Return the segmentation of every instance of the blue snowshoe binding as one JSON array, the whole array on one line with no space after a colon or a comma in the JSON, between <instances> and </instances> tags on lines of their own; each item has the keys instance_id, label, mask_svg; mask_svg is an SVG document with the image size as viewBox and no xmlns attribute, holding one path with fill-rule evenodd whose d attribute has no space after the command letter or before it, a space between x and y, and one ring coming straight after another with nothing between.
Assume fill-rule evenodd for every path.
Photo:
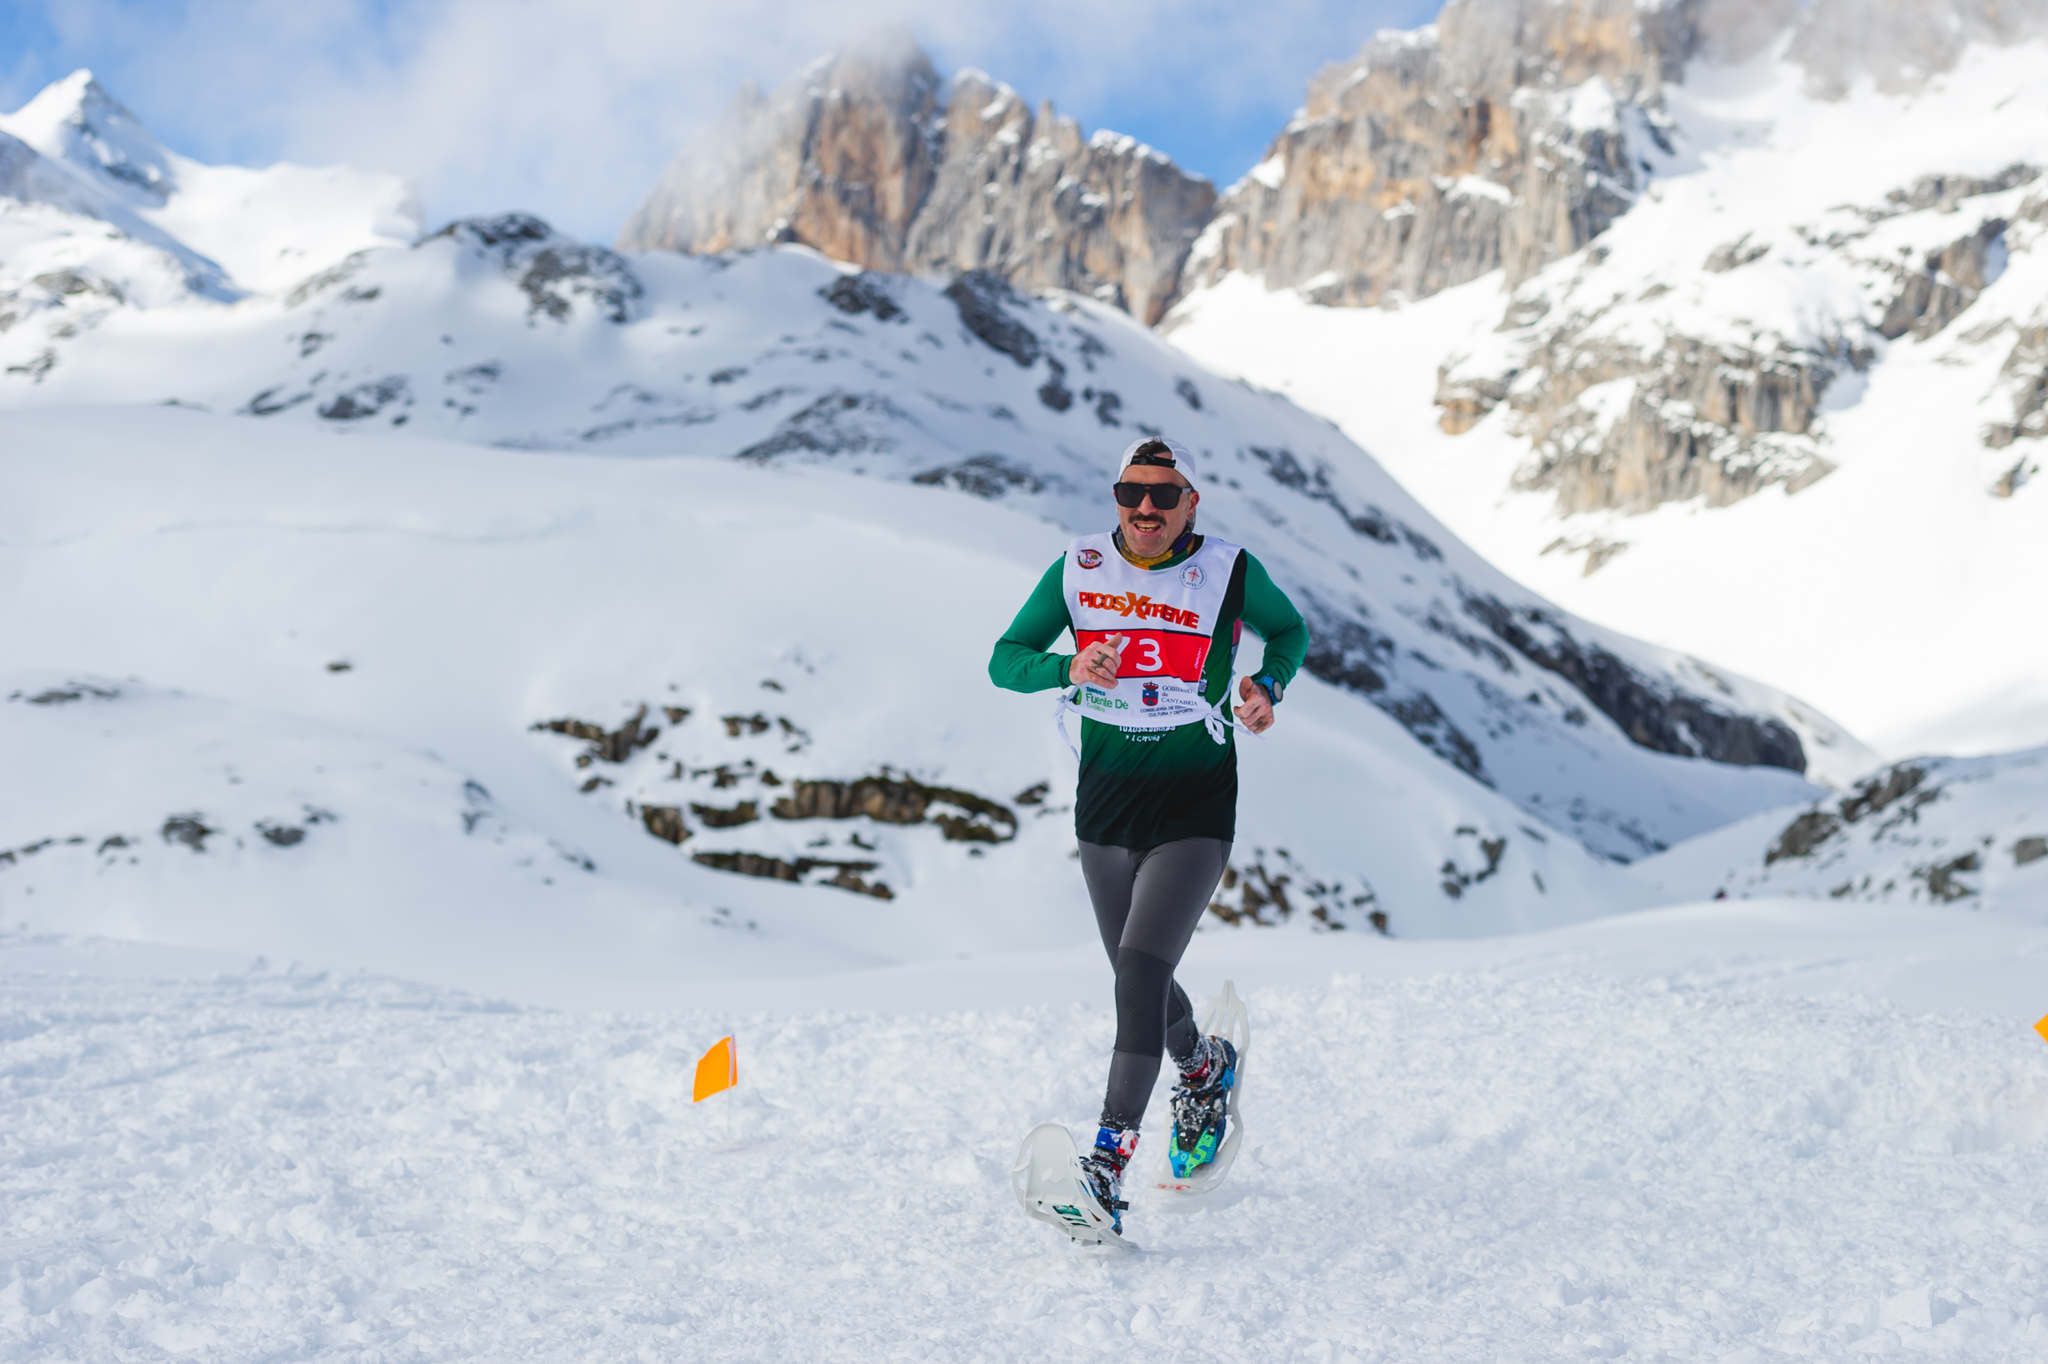
<instances>
[{"instance_id":1,"label":"blue snowshoe binding","mask_svg":"<svg viewBox=\"0 0 2048 1364\"><path fill-rule=\"evenodd\" d=\"M1174 1177L1183 1179L1211 1163L1226 1134L1228 1101L1236 1080L1237 1051L1229 1040L1213 1035L1206 1038L1206 1064L1192 1079L1184 1073L1171 1096L1172 1127L1168 1148L1169 1165Z\"/></svg>"}]
</instances>

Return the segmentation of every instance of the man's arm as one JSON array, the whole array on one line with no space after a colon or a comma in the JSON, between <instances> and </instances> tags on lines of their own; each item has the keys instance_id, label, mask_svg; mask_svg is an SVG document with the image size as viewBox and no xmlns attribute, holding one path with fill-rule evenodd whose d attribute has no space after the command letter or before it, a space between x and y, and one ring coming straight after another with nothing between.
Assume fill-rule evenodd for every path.
<instances>
[{"instance_id":1,"label":"man's arm","mask_svg":"<svg viewBox=\"0 0 2048 1364\"><path fill-rule=\"evenodd\" d=\"M1272 679L1282 693L1292 681L1304 661L1310 636L1304 620L1289 598L1272 580L1262 564L1247 551L1242 620L1264 641L1264 654L1259 677Z\"/></svg>"},{"instance_id":2,"label":"man's arm","mask_svg":"<svg viewBox=\"0 0 2048 1364\"><path fill-rule=\"evenodd\" d=\"M1067 685L1074 655L1047 652L1048 647L1071 625L1063 598L1065 556L1059 557L1044 574L1002 637L994 645L988 665L989 679L1000 688L1021 692L1035 692Z\"/></svg>"}]
</instances>

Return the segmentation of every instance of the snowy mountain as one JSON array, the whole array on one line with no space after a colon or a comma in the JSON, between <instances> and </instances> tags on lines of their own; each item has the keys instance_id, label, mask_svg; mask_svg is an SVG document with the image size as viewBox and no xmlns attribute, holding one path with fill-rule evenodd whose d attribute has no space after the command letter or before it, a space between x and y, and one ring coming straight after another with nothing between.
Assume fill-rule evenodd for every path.
<instances>
[{"instance_id":1,"label":"snowy mountain","mask_svg":"<svg viewBox=\"0 0 2048 1364\"><path fill-rule=\"evenodd\" d=\"M2048 135L2040 7L1958 7L1956 22L1919 25L1944 5L1854 7L1871 24L1852 44L1825 38L1854 25L1846 5L1812 4L1737 47L1681 46L1653 80L1543 66L1515 107L1569 106L1615 148L1628 190L1609 218L1533 267L1501 257L1431 276L1366 260L1354 298L1383 308L1316 308L1321 286L1247 262L1182 300L1163 326L1187 352L1328 415L1482 552L1574 610L1794 689L1893 752L1952 746L1990 752L2048 739L2048 651L2022 621L2044 562L2038 487L2048 222L2040 149ZM1449 10L1439 31L1379 40L1361 56L1349 90L1394 88L1411 75L1412 49L1450 52ZM1378 147L1384 115L1367 106L1313 120L1296 135ZM1638 47L1693 10L1651 6L1632 19ZM1495 195L1510 214L1528 201L1510 186Z\"/></svg>"},{"instance_id":2,"label":"snowy mountain","mask_svg":"<svg viewBox=\"0 0 2048 1364\"><path fill-rule=\"evenodd\" d=\"M1091 139L976 71L944 79L907 39L819 63L774 96L743 99L714 143L686 150L620 239L630 245L713 252L757 241L797 241L874 271L988 269L1024 286L1076 288L1153 321L1204 364L1284 393L1334 421L1484 554L1590 617L1786 686L1899 752L1949 746L1988 752L2048 739L2048 658L2018 619L2041 539L2028 505L2048 415L2039 149L2048 127L2037 81L2048 6L1949 0L1452 0L1430 27L1372 37L1355 57L1321 72L1259 166L1212 201L1161 187L1187 179L1163 156L1106 132ZM1972 545L1970 554L1899 555L1900 544ZM1900 660L1899 622L1910 619L1926 646Z\"/></svg>"},{"instance_id":3,"label":"snowy mountain","mask_svg":"<svg viewBox=\"0 0 2048 1364\"><path fill-rule=\"evenodd\" d=\"M1170 429L1210 456L1221 486L1204 523L1255 543L1300 600L1318 635L1310 669L1372 701L1448 762L1605 854L1632 857L1766 804L1806 798L1808 789L1785 774L1866 760L1830 723L1788 701L1562 618L1461 549L1341 435L1279 400L1216 380L1116 310L1074 299L1026 300L984 274L946 285L854 274L791 249L726 258L627 257L560 239L534 218L516 217L454 224L416 246L360 252L284 294L205 317L203 350L142 315L108 320L46 367L38 382L13 386L17 404L177 401L284 425L438 433L501 446L698 455L777 467L826 465L1008 502L1077 532L1100 521L1100 470L1131 433ZM1700 775L1665 754L1755 766Z\"/></svg>"},{"instance_id":4,"label":"snowy mountain","mask_svg":"<svg viewBox=\"0 0 2048 1364\"><path fill-rule=\"evenodd\" d=\"M1041 701L993 694L983 673L987 645L1041 571L1051 526L939 487L748 462L521 453L394 434L374 439L159 407L0 416L10 498L0 520L10 590L10 657L47 663L0 680L0 751L19 780L0 794L0 892L9 923L445 975L520 994L803 973L1048 949L1085 936L1070 822L1072 766ZM1218 917L1446 937L1582 919L1635 901L1634 875L1531 817L1416 744L1394 719L1342 689L1303 678L1285 727L1246 759L1244 817ZM1694 760L1645 756L1739 801L1806 785ZM922 659L913 682L888 660Z\"/></svg>"},{"instance_id":5,"label":"snowy mountain","mask_svg":"<svg viewBox=\"0 0 2048 1364\"><path fill-rule=\"evenodd\" d=\"M419 210L410 187L395 178L343 169L277 165L263 170L204 165L170 151L83 69L47 88L21 109L0 117L0 242L6 271L0 290L0 332L28 318L64 309L59 326L88 327L110 301L150 308L200 298L225 303L251 292L274 291L357 249L416 238Z\"/></svg>"},{"instance_id":6,"label":"snowy mountain","mask_svg":"<svg viewBox=\"0 0 2048 1364\"><path fill-rule=\"evenodd\" d=\"M1870 756L1828 721L1784 696L1557 613L1465 550L1337 431L1273 396L1218 380L1115 308L1065 294L1031 300L981 272L945 284L849 271L796 247L710 258L622 254L564 239L530 216L457 222L412 244L364 247L274 293L192 294L182 303L62 295L3 335L12 486L41 490L13 506L10 539L43 589L17 613L40 621L3 720L25 751L44 755L78 716L116 767L216 772L193 789L151 778L118 795L26 800L2 837L16 894L130 915L169 903L134 866L307 866L325 844L351 864L428 867L419 841L487 827L507 841L516 902L566 875L620 875L619 914L671 893L678 863L705 875L700 904L752 905L736 884L792 883L894 903L917 932L836 938L846 951L937 951L957 930L939 927L984 859L1015 863L1027 832L1059 826L1066 782L1039 706L991 694L978 672L984 648L1069 533L1098 526L1106 463L1134 432L1172 429L1215 471L1203 524L1252 543L1308 614L1317 640L1296 736L1275 742L1276 795L1247 821L1218 914L1443 935L1582 918L1638 899L1609 864L1818 792L1806 775L1861 770ZM442 566L403 593L460 595L464 621L532 610L537 591L473 601L459 583L530 576L547 556L524 540L582 516L640 557L624 567L593 547L560 549L546 592L602 585L618 614L592 638L632 640L646 619L680 620L673 582L701 582L752 607L686 629L716 647L759 635L737 695L680 657L577 657L575 687L533 689L568 666L550 644L458 683L428 621L391 640L363 622L397 613L378 551L386 534L516 540L515 556ZM944 642L964 668L939 711L848 686L860 639L925 628L922 607L879 585L928 582L933 561L961 556L989 567L952 618L984 622L972 640ZM802 496L834 509L805 540L799 573L734 590L730 565L762 564L759 509ZM256 751L354 752L314 767L407 774L431 801L372 801L293 766L255 779ZM569 513L604 479L630 507L681 497L697 508L683 554L598 510ZM418 688L474 696L514 688L462 762L449 757L448 715L411 716ZM151 594L129 630L84 647L74 622L138 609L65 547L82 535ZM203 734L221 706L261 708L244 729L276 737L205 762L172 733ZM318 658L292 642L258 672L295 679L280 693L247 682L249 621L275 618L286 639L323 638ZM186 526L241 525L262 544L260 573L233 543L199 576ZM361 688L352 639L374 638L394 681L379 710L333 704ZM275 930L267 871L222 898ZM150 144L101 94L87 123ZM329 527L386 527L328 558ZM808 632L794 627L791 602L815 596L823 616ZM545 753L548 791L508 803ZM339 484L342 469L377 470L375 490ZM132 874L133 899L83 887ZM978 533L934 545L931 518ZM803 680L831 653L834 684ZM181 186L206 180L166 152ZM962 748L993 723L1004 737Z\"/></svg>"},{"instance_id":7,"label":"snowy mountain","mask_svg":"<svg viewBox=\"0 0 2048 1364\"><path fill-rule=\"evenodd\" d=\"M1674 899L1704 898L1717 891L1745 896L1826 895L1835 899L2022 907L2036 914L2048 909L2048 751L2036 750L1979 758L1920 758L1884 767L1799 813L1778 812L1738 822L1640 864L1644 875Z\"/></svg>"}]
</instances>

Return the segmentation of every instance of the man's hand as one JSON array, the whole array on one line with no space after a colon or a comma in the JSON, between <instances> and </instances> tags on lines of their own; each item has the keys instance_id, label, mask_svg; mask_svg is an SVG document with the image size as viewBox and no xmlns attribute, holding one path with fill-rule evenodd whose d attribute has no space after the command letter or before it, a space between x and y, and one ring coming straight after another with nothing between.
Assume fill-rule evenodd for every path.
<instances>
[{"instance_id":1,"label":"man's hand","mask_svg":"<svg viewBox=\"0 0 2048 1364\"><path fill-rule=\"evenodd\" d=\"M1234 712L1239 720L1255 734L1262 734L1271 727L1274 721L1273 706L1263 687L1248 676L1240 680L1239 691L1246 704L1234 708Z\"/></svg>"},{"instance_id":2,"label":"man's hand","mask_svg":"<svg viewBox=\"0 0 2048 1364\"><path fill-rule=\"evenodd\" d=\"M1126 636L1110 635L1104 640L1098 641L1081 650L1074 659L1069 670L1070 681L1078 685L1093 685L1106 689L1114 689L1119 658Z\"/></svg>"}]
</instances>

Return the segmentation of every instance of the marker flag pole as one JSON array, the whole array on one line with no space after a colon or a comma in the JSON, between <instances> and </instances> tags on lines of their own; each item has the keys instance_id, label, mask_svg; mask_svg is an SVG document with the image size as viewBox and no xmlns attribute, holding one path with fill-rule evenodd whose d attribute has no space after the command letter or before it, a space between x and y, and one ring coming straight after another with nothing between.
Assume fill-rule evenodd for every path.
<instances>
[{"instance_id":1,"label":"marker flag pole","mask_svg":"<svg viewBox=\"0 0 2048 1364\"><path fill-rule=\"evenodd\" d=\"M700 1059L696 1067L693 1091L693 1103L701 1102L708 1097L735 1086L737 1081L736 1045L734 1036L728 1035L712 1045Z\"/></svg>"}]
</instances>

